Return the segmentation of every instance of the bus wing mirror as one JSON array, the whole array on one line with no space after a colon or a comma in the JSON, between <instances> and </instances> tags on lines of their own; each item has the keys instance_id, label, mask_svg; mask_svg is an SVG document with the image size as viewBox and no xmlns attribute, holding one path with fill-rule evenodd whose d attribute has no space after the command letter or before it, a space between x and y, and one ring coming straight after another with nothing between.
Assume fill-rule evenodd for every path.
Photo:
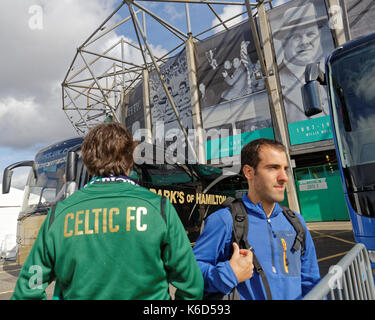
<instances>
[{"instance_id":1,"label":"bus wing mirror","mask_svg":"<svg viewBox=\"0 0 375 320\"><path fill-rule=\"evenodd\" d=\"M325 85L324 73L320 70L319 63L314 63L312 64L308 64L305 69L305 79L306 83L301 89L304 111L305 115L309 117L322 112L321 101L320 89L320 85Z\"/></svg>"},{"instance_id":2,"label":"bus wing mirror","mask_svg":"<svg viewBox=\"0 0 375 320\"><path fill-rule=\"evenodd\" d=\"M71 182L76 180L77 162L77 155L76 151L69 151L67 156L66 173L66 182Z\"/></svg>"},{"instance_id":3,"label":"bus wing mirror","mask_svg":"<svg viewBox=\"0 0 375 320\"><path fill-rule=\"evenodd\" d=\"M326 85L325 77L323 72L320 68L320 64L318 63L311 63L313 64L308 64L305 69L305 82L308 83L311 81L317 81L322 85Z\"/></svg>"},{"instance_id":4,"label":"bus wing mirror","mask_svg":"<svg viewBox=\"0 0 375 320\"><path fill-rule=\"evenodd\" d=\"M301 87L303 104L304 110L305 115L309 117L319 113L322 112L321 102L320 97L320 84L316 81L310 81L303 86Z\"/></svg>"},{"instance_id":5,"label":"bus wing mirror","mask_svg":"<svg viewBox=\"0 0 375 320\"><path fill-rule=\"evenodd\" d=\"M20 167L30 166L34 169L34 173L36 177L35 162L31 160L26 160L28 161L23 161L15 163L9 166L4 169L2 187L2 193L5 194L9 193L11 184L11 181L13 173L13 169Z\"/></svg>"},{"instance_id":6,"label":"bus wing mirror","mask_svg":"<svg viewBox=\"0 0 375 320\"><path fill-rule=\"evenodd\" d=\"M2 193L5 194L9 193L10 190L11 180L13 172L13 171L8 168L5 168L4 171L3 176L2 189Z\"/></svg>"}]
</instances>

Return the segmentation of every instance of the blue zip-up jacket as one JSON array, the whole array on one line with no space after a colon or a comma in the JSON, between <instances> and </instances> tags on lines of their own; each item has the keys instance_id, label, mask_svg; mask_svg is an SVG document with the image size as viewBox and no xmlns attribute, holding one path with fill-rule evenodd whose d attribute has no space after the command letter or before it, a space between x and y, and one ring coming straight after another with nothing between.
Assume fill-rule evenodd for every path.
<instances>
[{"instance_id":1,"label":"blue zip-up jacket","mask_svg":"<svg viewBox=\"0 0 375 320\"><path fill-rule=\"evenodd\" d=\"M301 257L301 250L291 251L296 235L294 228L285 217L280 206L276 203L272 213L268 219L261 204L253 205L246 193L242 199L247 211L249 224L248 242L254 249L256 255L266 274L272 295L273 300L289 300L300 299L308 293L320 280L320 276L314 244L305 222L301 215L297 214L306 230L305 252ZM231 243L233 222L229 208L223 208L213 213L206 219L204 229L193 249L197 261L203 275L206 292L221 292L227 294L236 286L241 299L252 300L266 300L266 293L260 276L254 270L253 277L239 284L229 262L229 255Z\"/></svg>"}]
</instances>

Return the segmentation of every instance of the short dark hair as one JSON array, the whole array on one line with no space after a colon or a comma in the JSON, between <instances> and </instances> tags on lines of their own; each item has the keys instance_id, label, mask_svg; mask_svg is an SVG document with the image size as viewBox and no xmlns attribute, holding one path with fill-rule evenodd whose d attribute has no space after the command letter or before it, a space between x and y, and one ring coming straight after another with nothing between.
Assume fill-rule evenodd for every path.
<instances>
[{"instance_id":1,"label":"short dark hair","mask_svg":"<svg viewBox=\"0 0 375 320\"><path fill-rule=\"evenodd\" d=\"M264 138L260 138L252 141L248 143L242 148L241 153L241 172L244 165L248 165L252 167L256 170L258 165L260 161L259 154L261 148L265 146L269 146L270 147L275 148L286 153L286 149L284 145L278 141Z\"/></svg>"},{"instance_id":2,"label":"short dark hair","mask_svg":"<svg viewBox=\"0 0 375 320\"><path fill-rule=\"evenodd\" d=\"M87 170L90 175L101 176L119 175L124 174L132 167L134 162L133 157L133 152L136 146L132 136L128 129L123 124L115 122L103 123L96 126L89 131L82 144L82 158Z\"/></svg>"}]
</instances>

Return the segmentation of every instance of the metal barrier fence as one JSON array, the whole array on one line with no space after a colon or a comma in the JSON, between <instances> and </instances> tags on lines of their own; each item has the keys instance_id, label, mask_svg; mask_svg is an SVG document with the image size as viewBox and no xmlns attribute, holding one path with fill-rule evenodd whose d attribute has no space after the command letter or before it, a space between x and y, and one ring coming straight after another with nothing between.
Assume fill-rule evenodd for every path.
<instances>
[{"instance_id":1,"label":"metal barrier fence","mask_svg":"<svg viewBox=\"0 0 375 320\"><path fill-rule=\"evenodd\" d=\"M338 264L331 267L328 274L304 297L304 300L321 300L325 299L330 300L375 300L375 295L374 282L369 259L366 247L362 244L356 244L339 262Z\"/></svg>"}]
</instances>

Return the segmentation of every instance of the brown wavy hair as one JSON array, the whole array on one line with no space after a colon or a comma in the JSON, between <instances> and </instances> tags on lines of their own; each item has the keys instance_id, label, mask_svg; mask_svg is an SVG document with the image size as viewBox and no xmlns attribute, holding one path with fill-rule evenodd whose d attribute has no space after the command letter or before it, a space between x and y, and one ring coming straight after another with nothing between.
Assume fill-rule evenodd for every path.
<instances>
[{"instance_id":1,"label":"brown wavy hair","mask_svg":"<svg viewBox=\"0 0 375 320\"><path fill-rule=\"evenodd\" d=\"M90 175L101 176L119 175L124 174L133 166L133 152L136 146L132 136L127 128L121 123L112 122L110 123L103 123L96 126L89 131L82 144L82 158L87 170Z\"/></svg>"}]
</instances>

